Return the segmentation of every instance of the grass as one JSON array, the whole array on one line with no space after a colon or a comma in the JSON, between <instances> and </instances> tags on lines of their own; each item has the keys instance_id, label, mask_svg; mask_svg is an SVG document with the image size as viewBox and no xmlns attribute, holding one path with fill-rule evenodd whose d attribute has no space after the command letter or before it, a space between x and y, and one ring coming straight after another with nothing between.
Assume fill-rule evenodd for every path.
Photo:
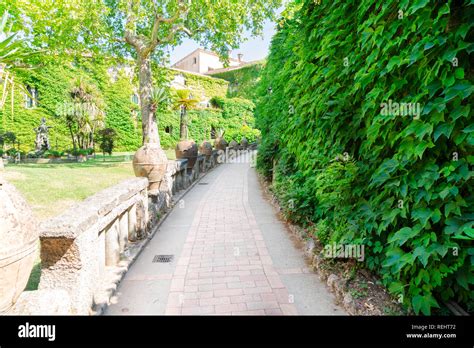
<instances>
[{"instance_id":1,"label":"grass","mask_svg":"<svg viewBox=\"0 0 474 348\"><path fill-rule=\"evenodd\" d=\"M5 169L5 177L10 182L22 193L32 208L36 218L43 220L61 213L78 201L81 201L99 191L116 184L126 179L134 176L131 162L125 162L127 154L103 158L100 156L83 163L45 164L31 164L7 165Z\"/></svg>"},{"instance_id":2,"label":"grass","mask_svg":"<svg viewBox=\"0 0 474 348\"><path fill-rule=\"evenodd\" d=\"M38 248L37 257L36 259L33 267L27 284L25 288L25 291L30 291L37 290L39 285L41 274L41 262L39 250L40 246L38 241Z\"/></svg>"},{"instance_id":3,"label":"grass","mask_svg":"<svg viewBox=\"0 0 474 348\"><path fill-rule=\"evenodd\" d=\"M76 202L81 201L103 189L113 186L128 178L134 177L132 163L133 153L114 153L112 156L97 154L95 158L82 163L40 164L10 164L5 167L5 177L10 182L22 193L32 208L36 218L42 220L55 216L66 210ZM174 149L165 150L168 159L175 159Z\"/></svg>"}]
</instances>

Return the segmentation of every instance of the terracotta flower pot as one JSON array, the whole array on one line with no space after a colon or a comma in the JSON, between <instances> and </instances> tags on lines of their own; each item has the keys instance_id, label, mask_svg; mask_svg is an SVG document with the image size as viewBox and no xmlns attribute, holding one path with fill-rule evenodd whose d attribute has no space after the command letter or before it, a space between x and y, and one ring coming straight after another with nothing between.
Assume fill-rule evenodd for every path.
<instances>
[{"instance_id":1,"label":"terracotta flower pot","mask_svg":"<svg viewBox=\"0 0 474 348\"><path fill-rule=\"evenodd\" d=\"M200 153L208 157L212 156L213 149L211 143L210 143L206 141L202 142L199 149Z\"/></svg>"},{"instance_id":2,"label":"terracotta flower pot","mask_svg":"<svg viewBox=\"0 0 474 348\"><path fill-rule=\"evenodd\" d=\"M26 286L37 255L38 241L39 236L36 221L33 217L31 209L23 198L13 185L6 182L0 175L0 313L4 313L10 309L18 298Z\"/></svg>"},{"instance_id":3,"label":"terracotta flower pot","mask_svg":"<svg viewBox=\"0 0 474 348\"><path fill-rule=\"evenodd\" d=\"M194 166L196 162L198 154L198 148L196 144L193 140L181 140L177 145L175 151L177 160L178 159L188 159L188 163L187 168L191 170Z\"/></svg>"},{"instance_id":4,"label":"terracotta flower pot","mask_svg":"<svg viewBox=\"0 0 474 348\"><path fill-rule=\"evenodd\" d=\"M149 191L154 192L158 191L161 183L167 171L168 160L164 151L159 144L146 144L139 149L138 149L133 158L133 166L136 177L147 177L149 181Z\"/></svg>"}]
</instances>

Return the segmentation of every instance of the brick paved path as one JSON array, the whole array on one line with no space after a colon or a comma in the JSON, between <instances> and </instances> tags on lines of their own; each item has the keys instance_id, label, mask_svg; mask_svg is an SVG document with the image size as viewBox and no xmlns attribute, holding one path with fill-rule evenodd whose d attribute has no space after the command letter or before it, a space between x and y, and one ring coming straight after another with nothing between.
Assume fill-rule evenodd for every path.
<instances>
[{"instance_id":1,"label":"brick paved path","mask_svg":"<svg viewBox=\"0 0 474 348\"><path fill-rule=\"evenodd\" d=\"M167 240L173 239L173 223L179 232L181 240L180 246L174 245L175 250L180 249L174 265L167 266L175 269L155 268L149 261L155 251L165 250L166 239L154 247L153 240L128 273L118 290L118 296L114 300L116 304L109 307L108 314L149 314L194 315L221 314L292 315L299 314L297 308L298 301L310 303L308 296L322 296L321 308L310 308L312 314L343 314L338 308L331 303L332 299L315 275L311 274L302 261L295 267L289 268L275 266L261 230L249 201L249 172L254 176L251 190L257 190L254 169L247 164L226 164L220 166L202 180L208 185L198 185L184 197L185 209L190 225L178 225L179 216L170 215L156 235L168 233ZM289 292L281 278L289 275L310 276L310 284L315 283L318 288L313 292L308 288L309 295L296 295ZM290 253L298 253L287 236L281 247L291 249ZM286 256L288 252L280 250L279 255ZM160 281L164 286L158 287Z\"/></svg>"}]
</instances>

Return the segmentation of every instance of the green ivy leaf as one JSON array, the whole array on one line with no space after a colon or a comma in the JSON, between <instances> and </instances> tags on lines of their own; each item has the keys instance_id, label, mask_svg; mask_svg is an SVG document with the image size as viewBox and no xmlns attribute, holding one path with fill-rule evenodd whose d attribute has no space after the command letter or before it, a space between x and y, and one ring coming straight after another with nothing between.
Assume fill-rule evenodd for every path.
<instances>
[{"instance_id":1,"label":"green ivy leaf","mask_svg":"<svg viewBox=\"0 0 474 348\"><path fill-rule=\"evenodd\" d=\"M426 267L430 254L423 246L419 246L414 250L413 255L420 260L424 267Z\"/></svg>"},{"instance_id":2,"label":"green ivy leaf","mask_svg":"<svg viewBox=\"0 0 474 348\"><path fill-rule=\"evenodd\" d=\"M434 141L438 141L437 140L441 135L443 135L447 138L449 138L454 128L454 124L452 123L444 123L437 126L434 132Z\"/></svg>"},{"instance_id":3,"label":"green ivy leaf","mask_svg":"<svg viewBox=\"0 0 474 348\"><path fill-rule=\"evenodd\" d=\"M456 273L456 280L458 284L464 288L464 289L469 291L468 277L467 276L466 272L462 269Z\"/></svg>"},{"instance_id":4,"label":"green ivy leaf","mask_svg":"<svg viewBox=\"0 0 474 348\"><path fill-rule=\"evenodd\" d=\"M394 66L398 66L400 65L402 60L401 59L399 56L393 56L390 60L386 67L387 72L391 72L392 71Z\"/></svg>"},{"instance_id":5,"label":"green ivy leaf","mask_svg":"<svg viewBox=\"0 0 474 348\"><path fill-rule=\"evenodd\" d=\"M427 208L420 208L413 210L413 211L411 215L413 220L417 220L421 222L421 226L424 227L426 226L428 220L431 216L431 210Z\"/></svg>"},{"instance_id":6,"label":"green ivy leaf","mask_svg":"<svg viewBox=\"0 0 474 348\"><path fill-rule=\"evenodd\" d=\"M417 295L413 297L412 302L413 308L416 314L419 314L420 310L425 315L430 315L431 313L431 308L435 307L439 309L439 305L435 299L429 294L422 296L421 295Z\"/></svg>"},{"instance_id":7,"label":"green ivy leaf","mask_svg":"<svg viewBox=\"0 0 474 348\"><path fill-rule=\"evenodd\" d=\"M408 240L415 236L418 232L418 230L413 229L409 227L404 227L398 231L392 236L388 239L389 243L394 243L396 242L398 246L402 246Z\"/></svg>"},{"instance_id":8,"label":"green ivy leaf","mask_svg":"<svg viewBox=\"0 0 474 348\"><path fill-rule=\"evenodd\" d=\"M464 69L462 68L457 68L455 71L455 77L458 79L464 79Z\"/></svg>"},{"instance_id":9,"label":"green ivy leaf","mask_svg":"<svg viewBox=\"0 0 474 348\"><path fill-rule=\"evenodd\" d=\"M414 14L415 12L424 7L429 3L429 0L417 0L416 2L415 0L413 4L410 8L410 15Z\"/></svg>"}]
</instances>

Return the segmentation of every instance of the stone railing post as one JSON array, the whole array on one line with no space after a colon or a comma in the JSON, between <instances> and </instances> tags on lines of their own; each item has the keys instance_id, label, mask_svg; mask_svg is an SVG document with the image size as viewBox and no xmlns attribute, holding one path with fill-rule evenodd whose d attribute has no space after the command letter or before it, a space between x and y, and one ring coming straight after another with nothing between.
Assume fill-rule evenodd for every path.
<instances>
[{"instance_id":1,"label":"stone railing post","mask_svg":"<svg viewBox=\"0 0 474 348\"><path fill-rule=\"evenodd\" d=\"M128 241L143 237L140 233L146 232L148 213L147 186L149 181L145 178L134 178L102 191L77 204L62 214L43 223L40 228L41 256L42 271L40 280L39 289L64 288L70 294L72 314L88 314L93 302L94 294L104 279L108 268L117 266L121 259L121 255L127 248Z\"/></svg>"},{"instance_id":2,"label":"stone railing post","mask_svg":"<svg viewBox=\"0 0 474 348\"><path fill-rule=\"evenodd\" d=\"M132 241L136 241L138 236L137 231L137 211L136 206L134 203L128 211L128 240Z\"/></svg>"},{"instance_id":3,"label":"stone railing post","mask_svg":"<svg viewBox=\"0 0 474 348\"><path fill-rule=\"evenodd\" d=\"M117 218L103 233L105 233L105 266L113 266L117 265L120 260L120 252L119 229L119 221Z\"/></svg>"}]
</instances>

